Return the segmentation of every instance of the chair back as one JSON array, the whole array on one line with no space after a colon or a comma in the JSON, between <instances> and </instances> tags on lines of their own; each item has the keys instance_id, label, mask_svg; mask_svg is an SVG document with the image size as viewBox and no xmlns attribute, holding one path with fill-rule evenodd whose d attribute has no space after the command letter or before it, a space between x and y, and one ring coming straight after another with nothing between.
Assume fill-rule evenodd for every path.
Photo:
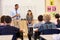
<instances>
[{"instance_id":1,"label":"chair back","mask_svg":"<svg viewBox=\"0 0 60 40\"><path fill-rule=\"evenodd\" d=\"M56 29L44 29L46 30L42 30L41 33L42 34L46 35L45 34L47 35L50 34L59 34L60 32L60 30Z\"/></svg>"}]
</instances>

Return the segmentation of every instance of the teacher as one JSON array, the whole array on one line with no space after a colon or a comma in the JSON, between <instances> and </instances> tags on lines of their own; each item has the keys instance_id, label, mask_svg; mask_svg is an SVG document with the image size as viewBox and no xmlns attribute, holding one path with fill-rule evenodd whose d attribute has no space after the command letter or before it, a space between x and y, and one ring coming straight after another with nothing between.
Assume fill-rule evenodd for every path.
<instances>
[{"instance_id":1,"label":"teacher","mask_svg":"<svg viewBox=\"0 0 60 40\"><path fill-rule=\"evenodd\" d=\"M17 9L19 9L19 5L17 4L15 4L15 6L14 10L11 11L11 16L13 20L14 26L18 28L20 28L20 11Z\"/></svg>"}]
</instances>

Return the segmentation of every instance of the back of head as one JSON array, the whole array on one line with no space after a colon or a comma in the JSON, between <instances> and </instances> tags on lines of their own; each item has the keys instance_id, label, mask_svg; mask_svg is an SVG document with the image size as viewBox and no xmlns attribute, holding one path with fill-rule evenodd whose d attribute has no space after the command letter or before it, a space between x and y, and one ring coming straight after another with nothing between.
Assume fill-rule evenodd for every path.
<instances>
[{"instance_id":1,"label":"back of head","mask_svg":"<svg viewBox=\"0 0 60 40\"><path fill-rule=\"evenodd\" d=\"M44 14L43 18L45 22L46 21L50 21L51 19L51 18L50 14Z\"/></svg>"},{"instance_id":2,"label":"back of head","mask_svg":"<svg viewBox=\"0 0 60 40\"><path fill-rule=\"evenodd\" d=\"M39 21L43 21L43 16L41 15L39 15L38 18Z\"/></svg>"},{"instance_id":3,"label":"back of head","mask_svg":"<svg viewBox=\"0 0 60 40\"><path fill-rule=\"evenodd\" d=\"M1 17L1 23L4 23L5 19L6 16L4 15L2 16Z\"/></svg>"},{"instance_id":4,"label":"back of head","mask_svg":"<svg viewBox=\"0 0 60 40\"><path fill-rule=\"evenodd\" d=\"M5 19L5 23L11 23L12 19L10 16L6 16Z\"/></svg>"},{"instance_id":5,"label":"back of head","mask_svg":"<svg viewBox=\"0 0 60 40\"><path fill-rule=\"evenodd\" d=\"M59 18L60 17L58 13L57 15L56 13L55 18Z\"/></svg>"}]
</instances>

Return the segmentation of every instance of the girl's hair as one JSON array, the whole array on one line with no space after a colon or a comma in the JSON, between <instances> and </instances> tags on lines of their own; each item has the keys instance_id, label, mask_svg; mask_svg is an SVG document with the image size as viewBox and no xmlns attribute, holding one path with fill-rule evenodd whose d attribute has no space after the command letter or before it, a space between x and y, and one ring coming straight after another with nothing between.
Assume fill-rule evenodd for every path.
<instances>
[{"instance_id":1,"label":"girl's hair","mask_svg":"<svg viewBox=\"0 0 60 40\"><path fill-rule=\"evenodd\" d=\"M31 13L30 15L33 16L32 11L30 10L29 9L27 14L28 16L30 11Z\"/></svg>"}]
</instances>

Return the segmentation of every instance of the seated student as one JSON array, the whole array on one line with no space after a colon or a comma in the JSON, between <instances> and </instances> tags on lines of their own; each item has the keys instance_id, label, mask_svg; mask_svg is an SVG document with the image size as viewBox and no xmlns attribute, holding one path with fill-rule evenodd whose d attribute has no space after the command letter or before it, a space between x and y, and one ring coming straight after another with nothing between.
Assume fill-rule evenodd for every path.
<instances>
[{"instance_id":1,"label":"seated student","mask_svg":"<svg viewBox=\"0 0 60 40\"><path fill-rule=\"evenodd\" d=\"M34 33L35 31L34 36L34 40L38 40L36 39L39 38L39 34L41 34L37 31L39 29L38 28L44 23L42 22L43 20L43 16L41 15L39 15L38 18L39 23L38 23L34 25L34 29L36 29L37 27L37 30L35 30Z\"/></svg>"},{"instance_id":2,"label":"seated student","mask_svg":"<svg viewBox=\"0 0 60 40\"><path fill-rule=\"evenodd\" d=\"M0 31L1 35L13 35L13 36L12 40L17 40L17 34L20 30L17 28L13 26L10 26L12 20L10 16L6 16L4 21L5 23L5 25L0 27Z\"/></svg>"},{"instance_id":3,"label":"seated student","mask_svg":"<svg viewBox=\"0 0 60 40\"><path fill-rule=\"evenodd\" d=\"M57 26L56 24L57 28L60 28L60 18L59 20L60 16L59 14L56 14L55 17L57 20Z\"/></svg>"},{"instance_id":4,"label":"seated student","mask_svg":"<svg viewBox=\"0 0 60 40\"><path fill-rule=\"evenodd\" d=\"M4 21L5 19L5 15L3 15L2 17L1 15L1 19L0 17L1 21L0 26L1 26L5 25Z\"/></svg>"},{"instance_id":5,"label":"seated student","mask_svg":"<svg viewBox=\"0 0 60 40\"><path fill-rule=\"evenodd\" d=\"M52 17L48 14L45 14L43 17L43 18L45 22L45 23L40 26L39 31L47 29L56 29L56 25L54 23L50 22L51 18Z\"/></svg>"}]
</instances>

